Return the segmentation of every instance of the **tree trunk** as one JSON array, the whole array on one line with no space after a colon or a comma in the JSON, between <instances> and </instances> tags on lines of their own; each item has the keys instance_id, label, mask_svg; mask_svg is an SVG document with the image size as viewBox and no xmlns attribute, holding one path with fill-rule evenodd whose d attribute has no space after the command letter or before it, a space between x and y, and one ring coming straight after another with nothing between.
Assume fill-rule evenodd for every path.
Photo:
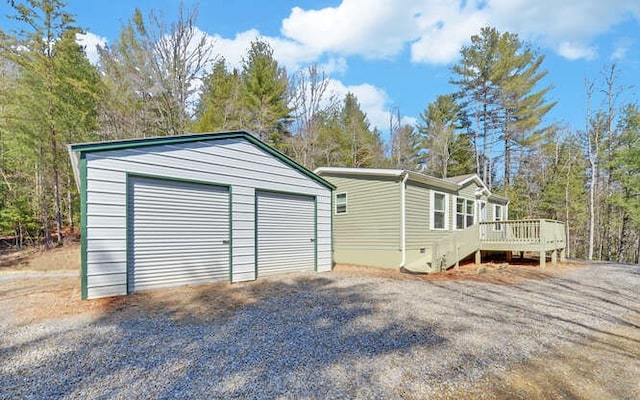
<instances>
[{"instance_id":1,"label":"tree trunk","mask_svg":"<svg viewBox=\"0 0 640 400\"><path fill-rule=\"evenodd\" d=\"M51 246L51 236L49 228L48 211L47 201L46 196L46 188L44 175L45 168L45 164L44 147L41 142L40 147L40 161L37 167L37 186L39 187L38 191L40 196L40 214L44 237L45 241L45 245L47 248Z\"/></svg>"},{"instance_id":2,"label":"tree trunk","mask_svg":"<svg viewBox=\"0 0 640 400\"><path fill-rule=\"evenodd\" d=\"M507 138L505 138L505 154L504 177L504 185L507 189L510 185L510 181L511 169L510 165L511 161L511 154L510 141L507 136Z\"/></svg>"},{"instance_id":3,"label":"tree trunk","mask_svg":"<svg viewBox=\"0 0 640 400\"><path fill-rule=\"evenodd\" d=\"M51 125L50 128L50 137L52 154L53 186L54 205L57 235L57 244L63 244L62 223L62 219L59 184L59 173L58 156L56 135L55 126Z\"/></svg>"},{"instance_id":4,"label":"tree trunk","mask_svg":"<svg viewBox=\"0 0 640 400\"><path fill-rule=\"evenodd\" d=\"M624 262L625 258L625 242L624 237L625 239L625 233L628 222L628 218L627 213L623 211L622 221L620 231L617 253L617 262Z\"/></svg>"},{"instance_id":5,"label":"tree trunk","mask_svg":"<svg viewBox=\"0 0 640 400\"><path fill-rule=\"evenodd\" d=\"M571 163L569 163L567 170L567 178L565 184L565 207L566 239L565 237L566 243L566 247L565 252L567 257L571 257L570 237L571 237L570 230L570 213L569 209L570 201L570 185Z\"/></svg>"}]
</instances>

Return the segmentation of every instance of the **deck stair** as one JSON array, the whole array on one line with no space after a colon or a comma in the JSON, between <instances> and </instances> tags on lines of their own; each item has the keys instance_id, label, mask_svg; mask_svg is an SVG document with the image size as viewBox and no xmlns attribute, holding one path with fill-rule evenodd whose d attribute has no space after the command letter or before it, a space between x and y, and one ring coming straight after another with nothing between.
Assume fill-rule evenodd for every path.
<instances>
[{"instance_id":1,"label":"deck stair","mask_svg":"<svg viewBox=\"0 0 640 400\"><path fill-rule=\"evenodd\" d=\"M481 222L468 228L447 233L444 237L430 245L430 253L404 266L409 272L424 273L443 271L455 265L465 258L475 253L476 257L476 263L480 263L480 251L504 251L508 254L514 251L529 251L540 252L540 267L545 269L547 252L551 251L551 261L556 263L559 251L560 260L564 261L566 244L565 233L565 224L559 221L542 219L538 220L518 220Z\"/></svg>"}]
</instances>

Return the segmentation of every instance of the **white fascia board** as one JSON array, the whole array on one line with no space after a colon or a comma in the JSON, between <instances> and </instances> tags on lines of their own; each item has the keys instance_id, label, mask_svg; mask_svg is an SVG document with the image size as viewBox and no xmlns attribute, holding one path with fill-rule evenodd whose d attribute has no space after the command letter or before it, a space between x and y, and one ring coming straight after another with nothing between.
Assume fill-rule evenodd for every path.
<instances>
[{"instance_id":1,"label":"white fascia board","mask_svg":"<svg viewBox=\"0 0 640 400\"><path fill-rule=\"evenodd\" d=\"M459 186L462 187L468 183L472 181L476 183L482 190L481 192L487 196L491 195L491 192L482 180L477 174L474 174L465 179L458 183Z\"/></svg>"},{"instance_id":2,"label":"white fascia board","mask_svg":"<svg viewBox=\"0 0 640 400\"><path fill-rule=\"evenodd\" d=\"M399 177L403 175L405 171L400 169L388 169L366 168L358 168L336 167L320 167L316 169L315 168L314 173L321 176L326 174L347 175L355 175L376 176L395 177Z\"/></svg>"}]
</instances>

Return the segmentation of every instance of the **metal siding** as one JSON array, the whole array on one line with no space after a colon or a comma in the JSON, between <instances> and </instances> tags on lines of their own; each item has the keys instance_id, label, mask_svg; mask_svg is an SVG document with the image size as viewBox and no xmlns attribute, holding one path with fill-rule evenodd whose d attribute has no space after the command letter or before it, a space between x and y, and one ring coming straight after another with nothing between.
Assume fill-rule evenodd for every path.
<instances>
[{"instance_id":1,"label":"metal siding","mask_svg":"<svg viewBox=\"0 0 640 400\"><path fill-rule=\"evenodd\" d=\"M226 187L139 177L131 177L129 192L129 248L131 264L128 273L128 292L141 290L170 286L229 280L229 191Z\"/></svg>"},{"instance_id":2,"label":"metal siding","mask_svg":"<svg viewBox=\"0 0 640 400\"><path fill-rule=\"evenodd\" d=\"M260 276L291 272L311 271L315 270L315 201L314 197L277 193L259 192L256 197L257 205L257 271Z\"/></svg>"},{"instance_id":3,"label":"metal siding","mask_svg":"<svg viewBox=\"0 0 640 400\"><path fill-rule=\"evenodd\" d=\"M294 192L316 197L318 208L317 222L318 226L318 271L331 270L331 190L298 171L259 147L241 138L207 142L196 142L145 147L140 149L116 150L83 154L86 164L83 187L85 226L83 260L89 275L97 275L109 272L101 270L102 263L113 263L113 271L126 269L126 174L160 176L170 178L216 183L232 187L232 242L233 248L232 282L255 280L255 190ZM101 280L83 281L83 286L87 291L86 298L126 294L127 273L120 273L120 283L107 286L96 286ZM186 157L193 160L186 169L183 161ZM94 233L98 233L105 239L95 239Z\"/></svg>"}]
</instances>

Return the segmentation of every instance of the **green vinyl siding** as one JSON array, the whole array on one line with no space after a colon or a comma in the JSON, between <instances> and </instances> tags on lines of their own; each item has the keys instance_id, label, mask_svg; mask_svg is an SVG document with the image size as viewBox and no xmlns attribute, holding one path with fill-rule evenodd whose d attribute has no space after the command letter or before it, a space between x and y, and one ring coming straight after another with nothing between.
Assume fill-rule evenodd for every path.
<instances>
[{"instance_id":1,"label":"green vinyl siding","mask_svg":"<svg viewBox=\"0 0 640 400\"><path fill-rule=\"evenodd\" d=\"M408 182L406 192L406 227L407 225L406 238L407 250L418 250L425 247L449 234L454 221L451 215L455 205L452 202L455 195L444 192L439 189L436 192L448 194L447 198L449 202L448 215L445 217L449 219L449 230L430 230L430 218L432 218L432 214L430 202L430 192L432 189L425 185L413 182Z\"/></svg>"},{"instance_id":2,"label":"green vinyl siding","mask_svg":"<svg viewBox=\"0 0 640 400\"><path fill-rule=\"evenodd\" d=\"M470 182L458 191L458 196L473 200L475 200L476 199L475 194L476 192L479 188L475 182Z\"/></svg>"},{"instance_id":3,"label":"green vinyl siding","mask_svg":"<svg viewBox=\"0 0 640 400\"><path fill-rule=\"evenodd\" d=\"M326 176L328 180L337 187L334 193L346 193L347 201L347 213L334 215L334 240L336 251L341 249L362 250L376 249L385 250L400 250L400 221L401 217L400 200L400 184L398 180L393 178L380 178L370 179Z\"/></svg>"}]
</instances>

